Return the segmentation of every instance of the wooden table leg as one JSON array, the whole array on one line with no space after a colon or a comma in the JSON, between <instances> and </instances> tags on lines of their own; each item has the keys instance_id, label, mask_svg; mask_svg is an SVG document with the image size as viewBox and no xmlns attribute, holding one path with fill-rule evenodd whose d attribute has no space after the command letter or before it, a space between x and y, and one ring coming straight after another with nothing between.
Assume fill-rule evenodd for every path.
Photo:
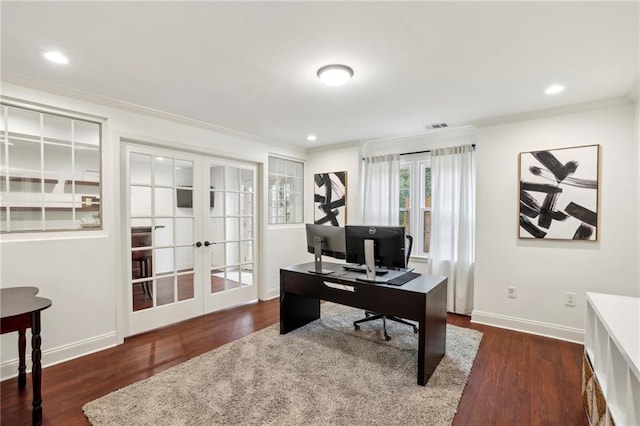
<instances>
[{"instance_id":1,"label":"wooden table leg","mask_svg":"<svg viewBox=\"0 0 640 426\"><path fill-rule=\"evenodd\" d=\"M36 311L31 314L32 346L32 362L33 360L32 371L33 397L32 422L33 425L41 425L43 416L42 411L41 382L41 374L42 370L41 361L41 338L40 334L41 330L41 322L40 311Z\"/></svg>"},{"instance_id":2,"label":"wooden table leg","mask_svg":"<svg viewBox=\"0 0 640 426\"><path fill-rule=\"evenodd\" d=\"M18 330L18 346L19 358L18 389L24 389L26 386L26 360L25 362L26 354L26 328L22 328Z\"/></svg>"}]
</instances>

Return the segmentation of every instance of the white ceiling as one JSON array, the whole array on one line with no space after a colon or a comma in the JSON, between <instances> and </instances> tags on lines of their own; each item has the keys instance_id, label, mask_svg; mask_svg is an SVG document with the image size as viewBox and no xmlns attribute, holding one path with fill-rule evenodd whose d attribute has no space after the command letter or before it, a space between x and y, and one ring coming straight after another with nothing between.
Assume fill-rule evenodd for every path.
<instances>
[{"instance_id":1,"label":"white ceiling","mask_svg":"<svg viewBox=\"0 0 640 426\"><path fill-rule=\"evenodd\" d=\"M424 133L426 124L445 122L454 127L503 116L629 95L639 78L639 2L178 2L1 2L2 68L3 77L41 81L183 116L253 135L268 141L309 148L325 144L370 140ZM330 63L345 63L355 70L354 78L340 89L323 86L316 77L316 69ZM59 49L71 59L67 67L48 63L40 55L47 49ZM568 89L560 95L546 96L542 91L552 83L564 83ZM319 136L316 142L305 141L310 132Z\"/></svg>"}]
</instances>

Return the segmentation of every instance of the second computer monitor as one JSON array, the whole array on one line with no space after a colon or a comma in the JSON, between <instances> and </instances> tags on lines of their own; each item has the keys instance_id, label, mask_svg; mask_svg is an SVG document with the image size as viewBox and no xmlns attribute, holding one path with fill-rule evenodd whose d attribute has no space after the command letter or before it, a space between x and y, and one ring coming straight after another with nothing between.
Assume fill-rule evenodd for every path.
<instances>
[{"instance_id":1,"label":"second computer monitor","mask_svg":"<svg viewBox=\"0 0 640 426\"><path fill-rule=\"evenodd\" d=\"M346 250L346 259L347 263L362 264L366 263L365 257L364 240L373 240L374 244L374 253L375 265L378 267L403 268L406 266L405 253L405 233L404 227L397 226L351 226L349 225L345 227Z\"/></svg>"}]
</instances>

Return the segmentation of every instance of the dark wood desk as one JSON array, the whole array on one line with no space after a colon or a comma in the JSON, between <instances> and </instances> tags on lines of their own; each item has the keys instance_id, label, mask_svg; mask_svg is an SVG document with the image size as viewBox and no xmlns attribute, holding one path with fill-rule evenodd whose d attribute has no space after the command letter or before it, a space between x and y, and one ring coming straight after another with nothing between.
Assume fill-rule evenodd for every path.
<instances>
[{"instance_id":1,"label":"dark wood desk","mask_svg":"<svg viewBox=\"0 0 640 426\"><path fill-rule=\"evenodd\" d=\"M313 262L280 269L280 333L284 334L320 318L320 299L324 300L417 321L419 329L417 383L424 386L444 355L446 346L446 319L447 277L422 275L400 286L366 283L355 280L360 274L343 270L342 265L323 262L323 268L333 270L333 274L319 275L307 271L315 269ZM352 291L330 287L327 283L333 283L348 286Z\"/></svg>"},{"instance_id":2,"label":"dark wood desk","mask_svg":"<svg viewBox=\"0 0 640 426\"><path fill-rule=\"evenodd\" d=\"M31 327L32 335L32 376L33 398L32 421L33 425L42 425L41 370L41 317L40 312L52 305L51 300L35 296L39 290L35 287L0 288L0 295L1 307L0 311L1 325L1 334L18 331L19 366L18 371L18 388L23 390L26 386L26 329Z\"/></svg>"}]
</instances>

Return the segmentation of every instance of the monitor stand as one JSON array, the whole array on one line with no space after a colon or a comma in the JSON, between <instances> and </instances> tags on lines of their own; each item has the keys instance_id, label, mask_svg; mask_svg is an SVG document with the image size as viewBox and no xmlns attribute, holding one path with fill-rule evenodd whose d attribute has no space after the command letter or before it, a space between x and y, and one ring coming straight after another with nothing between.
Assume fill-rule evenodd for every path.
<instances>
[{"instance_id":1,"label":"monitor stand","mask_svg":"<svg viewBox=\"0 0 640 426\"><path fill-rule=\"evenodd\" d=\"M314 255L315 269L308 271L318 274L322 275L326 275L330 274L334 272L333 270L327 270L322 268L322 239L316 236L314 239Z\"/></svg>"},{"instance_id":2,"label":"monitor stand","mask_svg":"<svg viewBox=\"0 0 640 426\"><path fill-rule=\"evenodd\" d=\"M374 281L376 277L376 273L374 251L374 240L368 239L364 241L365 266L367 280Z\"/></svg>"}]
</instances>

